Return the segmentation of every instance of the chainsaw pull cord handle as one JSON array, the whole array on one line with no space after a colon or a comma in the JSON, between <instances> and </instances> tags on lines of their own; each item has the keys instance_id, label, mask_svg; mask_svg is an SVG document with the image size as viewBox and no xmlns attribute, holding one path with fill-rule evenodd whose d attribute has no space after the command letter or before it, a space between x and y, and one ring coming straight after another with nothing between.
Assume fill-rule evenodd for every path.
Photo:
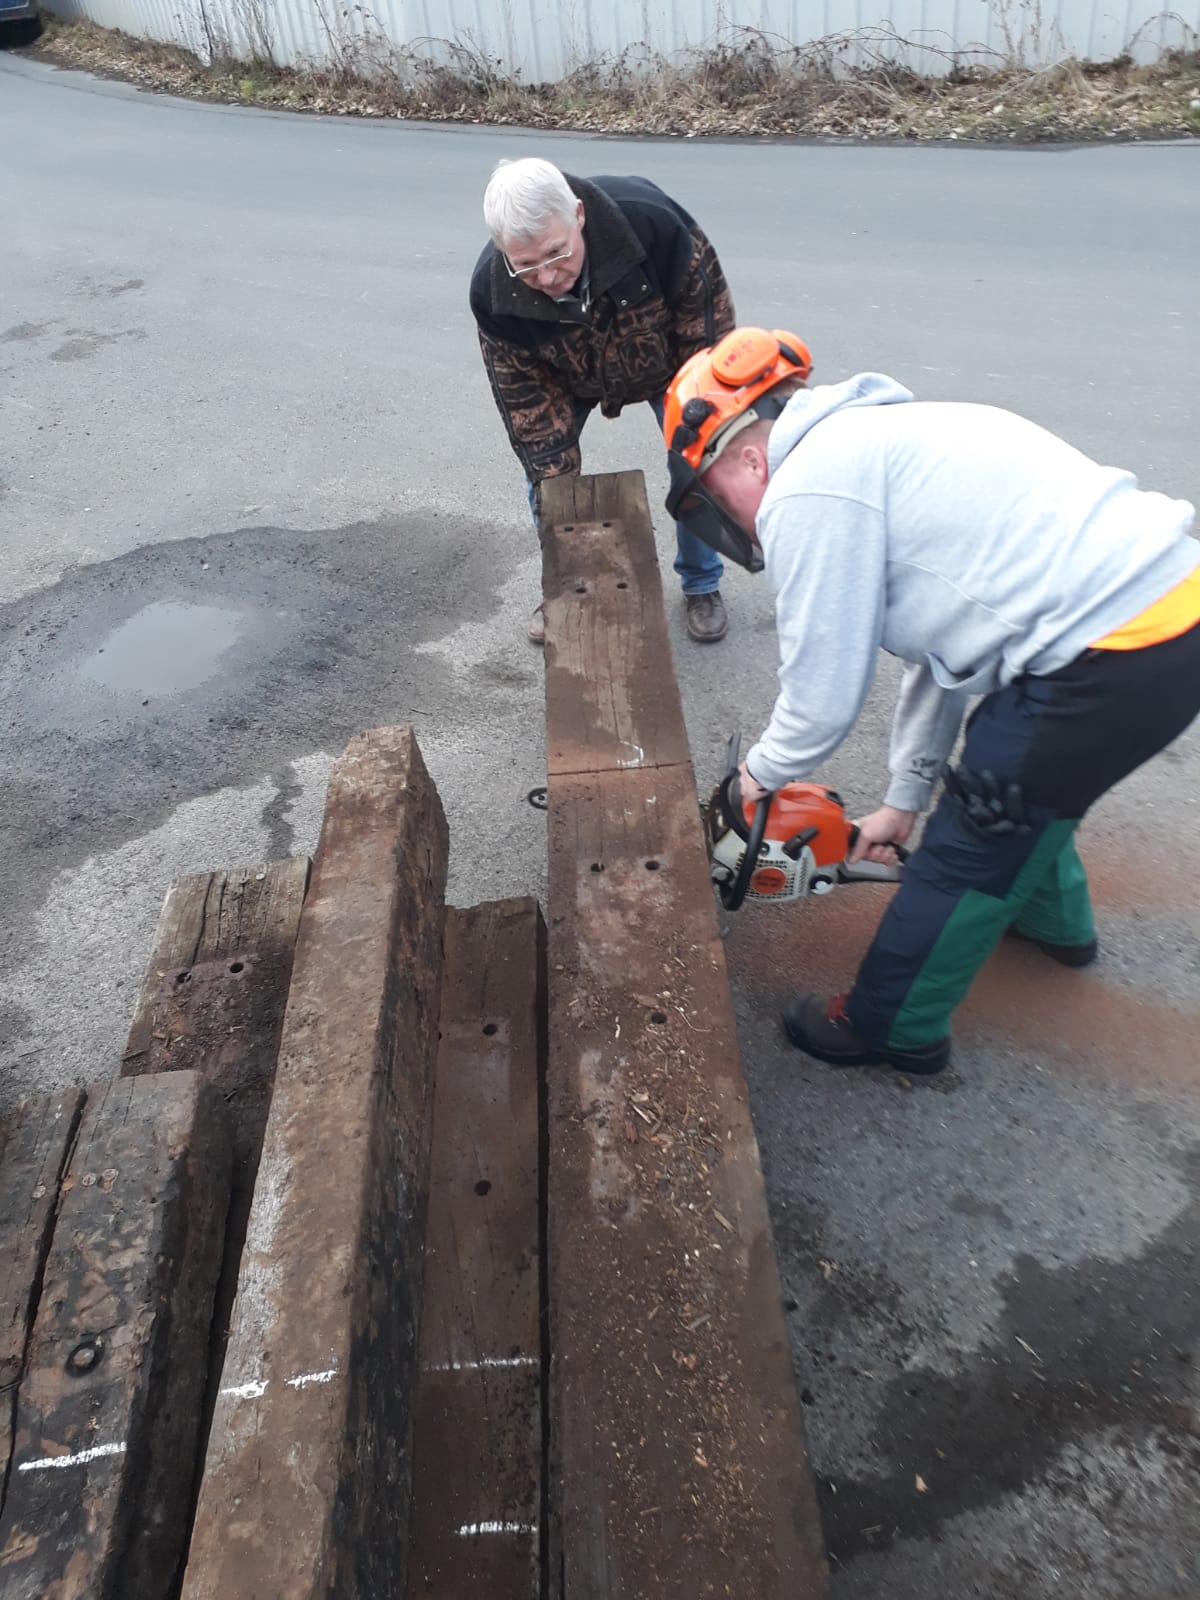
<instances>
[{"instance_id":1,"label":"chainsaw pull cord handle","mask_svg":"<svg viewBox=\"0 0 1200 1600\"><path fill-rule=\"evenodd\" d=\"M747 895L752 877L758 862L759 853L765 834L773 793L768 792L758 800L754 816L746 836L746 844L734 879L718 885L721 902L725 909L732 911L740 909ZM727 774L720 787L720 801L730 819L741 819L743 810L736 767L734 771ZM734 822L735 829L740 835L741 829Z\"/></svg>"}]
</instances>

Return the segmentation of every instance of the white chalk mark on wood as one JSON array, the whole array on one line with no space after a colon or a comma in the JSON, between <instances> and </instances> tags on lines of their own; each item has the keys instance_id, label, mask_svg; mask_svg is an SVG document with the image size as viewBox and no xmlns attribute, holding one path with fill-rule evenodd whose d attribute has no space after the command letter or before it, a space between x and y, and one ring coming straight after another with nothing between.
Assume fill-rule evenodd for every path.
<instances>
[{"instance_id":1,"label":"white chalk mark on wood","mask_svg":"<svg viewBox=\"0 0 1200 1600\"><path fill-rule=\"evenodd\" d=\"M297 1389L301 1389L314 1384L325 1384L333 1380L338 1374L338 1368L328 1369L328 1370L295 1376L286 1380L287 1386Z\"/></svg>"},{"instance_id":2,"label":"white chalk mark on wood","mask_svg":"<svg viewBox=\"0 0 1200 1600\"><path fill-rule=\"evenodd\" d=\"M236 1399L254 1399L259 1398L265 1393L268 1386L266 1380L255 1380L240 1384L222 1388L220 1394Z\"/></svg>"},{"instance_id":3,"label":"white chalk mark on wood","mask_svg":"<svg viewBox=\"0 0 1200 1600\"><path fill-rule=\"evenodd\" d=\"M459 1535L465 1537L472 1537L483 1534L500 1534L531 1535L537 1532L537 1524L501 1521L483 1521L485 1522L463 1524L456 1530Z\"/></svg>"},{"instance_id":4,"label":"white chalk mark on wood","mask_svg":"<svg viewBox=\"0 0 1200 1600\"><path fill-rule=\"evenodd\" d=\"M18 1472L26 1472L47 1469L59 1469L84 1465L94 1460L125 1454L127 1446L124 1442L116 1444L108 1444L91 1447L75 1453L46 1457L18 1464Z\"/></svg>"},{"instance_id":5,"label":"white chalk mark on wood","mask_svg":"<svg viewBox=\"0 0 1200 1600\"><path fill-rule=\"evenodd\" d=\"M432 1364L427 1370L436 1371L470 1371L488 1368L533 1368L539 1365L539 1358L531 1356L519 1356L515 1357L482 1357L475 1360L465 1361L453 1360Z\"/></svg>"}]
</instances>

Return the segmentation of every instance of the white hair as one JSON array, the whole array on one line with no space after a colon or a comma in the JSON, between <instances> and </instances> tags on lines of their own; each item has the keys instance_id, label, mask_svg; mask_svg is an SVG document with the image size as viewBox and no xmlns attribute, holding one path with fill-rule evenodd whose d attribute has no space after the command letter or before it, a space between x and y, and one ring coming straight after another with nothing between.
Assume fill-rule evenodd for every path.
<instances>
[{"instance_id":1,"label":"white hair","mask_svg":"<svg viewBox=\"0 0 1200 1600\"><path fill-rule=\"evenodd\" d=\"M573 222L577 215L577 199L560 170L549 161L533 157L514 160L502 160L494 170L485 192L483 208L485 223L495 243L537 238L553 222Z\"/></svg>"}]
</instances>

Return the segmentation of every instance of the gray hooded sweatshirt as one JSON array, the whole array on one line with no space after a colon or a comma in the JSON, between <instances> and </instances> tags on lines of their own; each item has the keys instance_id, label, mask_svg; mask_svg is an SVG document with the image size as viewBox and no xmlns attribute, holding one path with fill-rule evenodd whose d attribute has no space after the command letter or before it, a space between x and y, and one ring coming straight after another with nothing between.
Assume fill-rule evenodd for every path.
<instances>
[{"instance_id":1,"label":"gray hooded sweatshirt","mask_svg":"<svg viewBox=\"0 0 1200 1600\"><path fill-rule=\"evenodd\" d=\"M953 746L967 701L1022 676L1050 674L1164 595L1200 564L1200 547L1188 534L1195 515L1190 503L1139 490L1133 474L1097 464L1054 435L1005 410L975 404L915 402L910 392L886 376L866 372L840 384L797 392L769 433L769 483L755 523L768 578L776 594L780 689L769 727L746 757L751 775L772 790L808 774L837 748L854 725L869 691L880 647L909 663L896 708L886 802L901 809L923 810Z\"/></svg>"}]
</instances>

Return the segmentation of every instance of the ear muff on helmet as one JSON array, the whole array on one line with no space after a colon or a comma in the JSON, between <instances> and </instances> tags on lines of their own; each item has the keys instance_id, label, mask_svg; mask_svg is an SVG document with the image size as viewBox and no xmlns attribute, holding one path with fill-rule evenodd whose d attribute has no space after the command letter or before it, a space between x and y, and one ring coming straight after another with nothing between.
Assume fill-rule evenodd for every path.
<instances>
[{"instance_id":1,"label":"ear muff on helmet","mask_svg":"<svg viewBox=\"0 0 1200 1600\"><path fill-rule=\"evenodd\" d=\"M747 327L734 329L714 346L696 353L684 363L667 389L664 406L663 431L668 450L676 449L699 470L704 456L713 453L719 436L735 421L753 408L757 416L771 413L760 403L770 390L789 378L806 381L812 370L812 358L804 342L791 332Z\"/></svg>"},{"instance_id":2,"label":"ear muff on helmet","mask_svg":"<svg viewBox=\"0 0 1200 1600\"><path fill-rule=\"evenodd\" d=\"M667 500L667 511L705 543L750 572L762 570L762 553L750 533L735 522L704 487L703 474L741 429L758 419L777 417L791 396L770 392L789 379L807 380L813 366L805 343L792 333L751 328L736 328L713 347L696 353L679 369L665 396L663 427L668 450L670 485Z\"/></svg>"}]
</instances>

